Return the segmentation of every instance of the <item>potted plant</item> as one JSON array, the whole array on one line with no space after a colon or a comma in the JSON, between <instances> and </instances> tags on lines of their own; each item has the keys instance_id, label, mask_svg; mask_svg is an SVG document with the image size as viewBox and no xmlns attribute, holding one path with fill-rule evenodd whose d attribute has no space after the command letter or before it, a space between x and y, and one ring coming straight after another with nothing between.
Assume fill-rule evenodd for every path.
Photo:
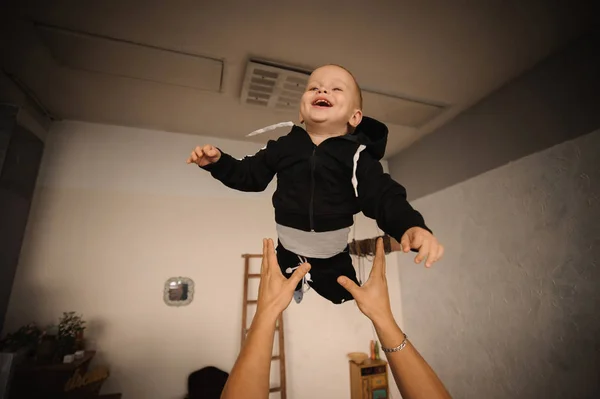
<instances>
[{"instance_id":1,"label":"potted plant","mask_svg":"<svg viewBox=\"0 0 600 399\"><path fill-rule=\"evenodd\" d=\"M26 351L29 355L36 347L42 334L42 330L33 323L30 323L18 329L16 332L8 334L5 338L0 341L0 350L4 352L11 352Z\"/></svg>"},{"instance_id":2,"label":"potted plant","mask_svg":"<svg viewBox=\"0 0 600 399\"><path fill-rule=\"evenodd\" d=\"M36 356L36 362L39 364L48 364L53 362L53 361L57 362L60 360L57 358L58 338L58 327L54 325L48 325L42 333L37 347Z\"/></svg>"},{"instance_id":3,"label":"potted plant","mask_svg":"<svg viewBox=\"0 0 600 399\"><path fill-rule=\"evenodd\" d=\"M62 317L60 318L58 328L58 340L62 356L73 353L77 350L81 348L83 341L83 333L85 329L85 322L81 315L77 315L74 311L69 312L64 312Z\"/></svg>"}]
</instances>

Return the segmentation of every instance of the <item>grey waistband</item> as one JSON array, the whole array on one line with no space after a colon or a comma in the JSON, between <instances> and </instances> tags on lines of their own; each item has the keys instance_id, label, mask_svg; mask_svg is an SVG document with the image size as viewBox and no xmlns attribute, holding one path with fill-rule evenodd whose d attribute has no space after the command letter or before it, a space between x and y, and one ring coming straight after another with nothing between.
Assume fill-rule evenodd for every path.
<instances>
[{"instance_id":1,"label":"grey waistband","mask_svg":"<svg viewBox=\"0 0 600 399\"><path fill-rule=\"evenodd\" d=\"M288 250L302 256L312 258L324 259L332 257L344 251L348 243L348 236L350 231L350 227L328 232L307 232L278 224L276 226L279 240L283 246Z\"/></svg>"}]
</instances>

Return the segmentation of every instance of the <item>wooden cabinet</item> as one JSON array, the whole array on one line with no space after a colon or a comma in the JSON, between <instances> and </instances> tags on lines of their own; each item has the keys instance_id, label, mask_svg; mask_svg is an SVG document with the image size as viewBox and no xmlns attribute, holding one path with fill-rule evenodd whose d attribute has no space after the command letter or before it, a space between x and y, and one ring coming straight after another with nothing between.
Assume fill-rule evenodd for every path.
<instances>
[{"instance_id":1,"label":"wooden cabinet","mask_svg":"<svg viewBox=\"0 0 600 399\"><path fill-rule=\"evenodd\" d=\"M87 372L89 364L95 355L96 351L86 351L83 359L78 359L71 363L63 363L42 365L38 365L34 363L25 362L15 367L15 371L10 388L10 394L7 398L14 399L26 398L29 399L60 399L70 397L65 392L65 385L70 378L78 371L83 375Z\"/></svg>"},{"instance_id":2,"label":"wooden cabinet","mask_svg":"<svg viewBox=\"0 0 600 399\"><path fill-rule=\"evenodd\" d=\"M368 359L360 365L349 360L351 391L351 399L387 399L389 395L387 369L387 363L382 360L372 360Z\"/></svg>"}]
</instances>

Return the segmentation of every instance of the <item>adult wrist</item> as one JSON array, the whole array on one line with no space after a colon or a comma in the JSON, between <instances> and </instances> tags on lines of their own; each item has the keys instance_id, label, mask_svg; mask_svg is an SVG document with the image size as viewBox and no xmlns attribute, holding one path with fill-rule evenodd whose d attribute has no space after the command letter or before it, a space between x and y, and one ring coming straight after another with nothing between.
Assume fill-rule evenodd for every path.
<instances>
[{"instance_id":1,"label":"adult wrist","mask_svg":"<svg viewBox=\"0 0 600 399\"><path fill-rule=\"evenodd\" d=\"M401 344L405 338L404 332L401 329L396 322L393 317L384 318L378 319L373 323L378 337L382 347L389 348L394 348Z\"/></svg>"},{"instance_id":2,"label":"adult wrist","mask_svg":"<svg viewBox=\"0 0 600 399\"><path fill-rule=\"evenodd\" d=\"M266 309L257 309L254 319L255 320L259 323L267 325L270 324L276 325L275 324L281 312L278 313L269 308L264 308Z\"/></svg>"},{"instance_id":3,"label":"adult wrist","mask_svg":"<svg viewBox=\"0 0 600 399\"><path fill-rule=\"evenodd\" d=\"M396 322L392 314L378 317L372 319L373 324L376 329L377 330L388 331L396 328L400 329Z\"/></svg>"},{"instance_id":4,"label":"adult wrist","mask_svg":"<svg viewBox=\"0 0 600 399\"><path fill-rule=\"evenodd\" d=\"M382 306L377 308L377 312L368 316L371 321L372 321L374 325L386 325L391 323L395 323L395 319L389 306Z\"/></svg>"}]
</instances>

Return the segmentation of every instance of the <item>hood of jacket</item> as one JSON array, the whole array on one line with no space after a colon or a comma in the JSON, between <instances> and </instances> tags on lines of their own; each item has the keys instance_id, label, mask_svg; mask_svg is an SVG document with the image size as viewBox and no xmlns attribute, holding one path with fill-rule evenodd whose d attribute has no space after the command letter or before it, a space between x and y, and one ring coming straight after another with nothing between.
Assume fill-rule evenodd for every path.
<instances>
[{"instance_id":1,"label":"hood of jacket","mask_svg":"<svg viewBox=\"0 0 600 399\"><path fill-rule=\"evenodd\" d=\"M374 119L365 116L352 134L344 136L350 140L366 146L366 150L377 160L381 160L385 153L388 134L388 129L385 124Z\"/></svg>"}]
</instances>

